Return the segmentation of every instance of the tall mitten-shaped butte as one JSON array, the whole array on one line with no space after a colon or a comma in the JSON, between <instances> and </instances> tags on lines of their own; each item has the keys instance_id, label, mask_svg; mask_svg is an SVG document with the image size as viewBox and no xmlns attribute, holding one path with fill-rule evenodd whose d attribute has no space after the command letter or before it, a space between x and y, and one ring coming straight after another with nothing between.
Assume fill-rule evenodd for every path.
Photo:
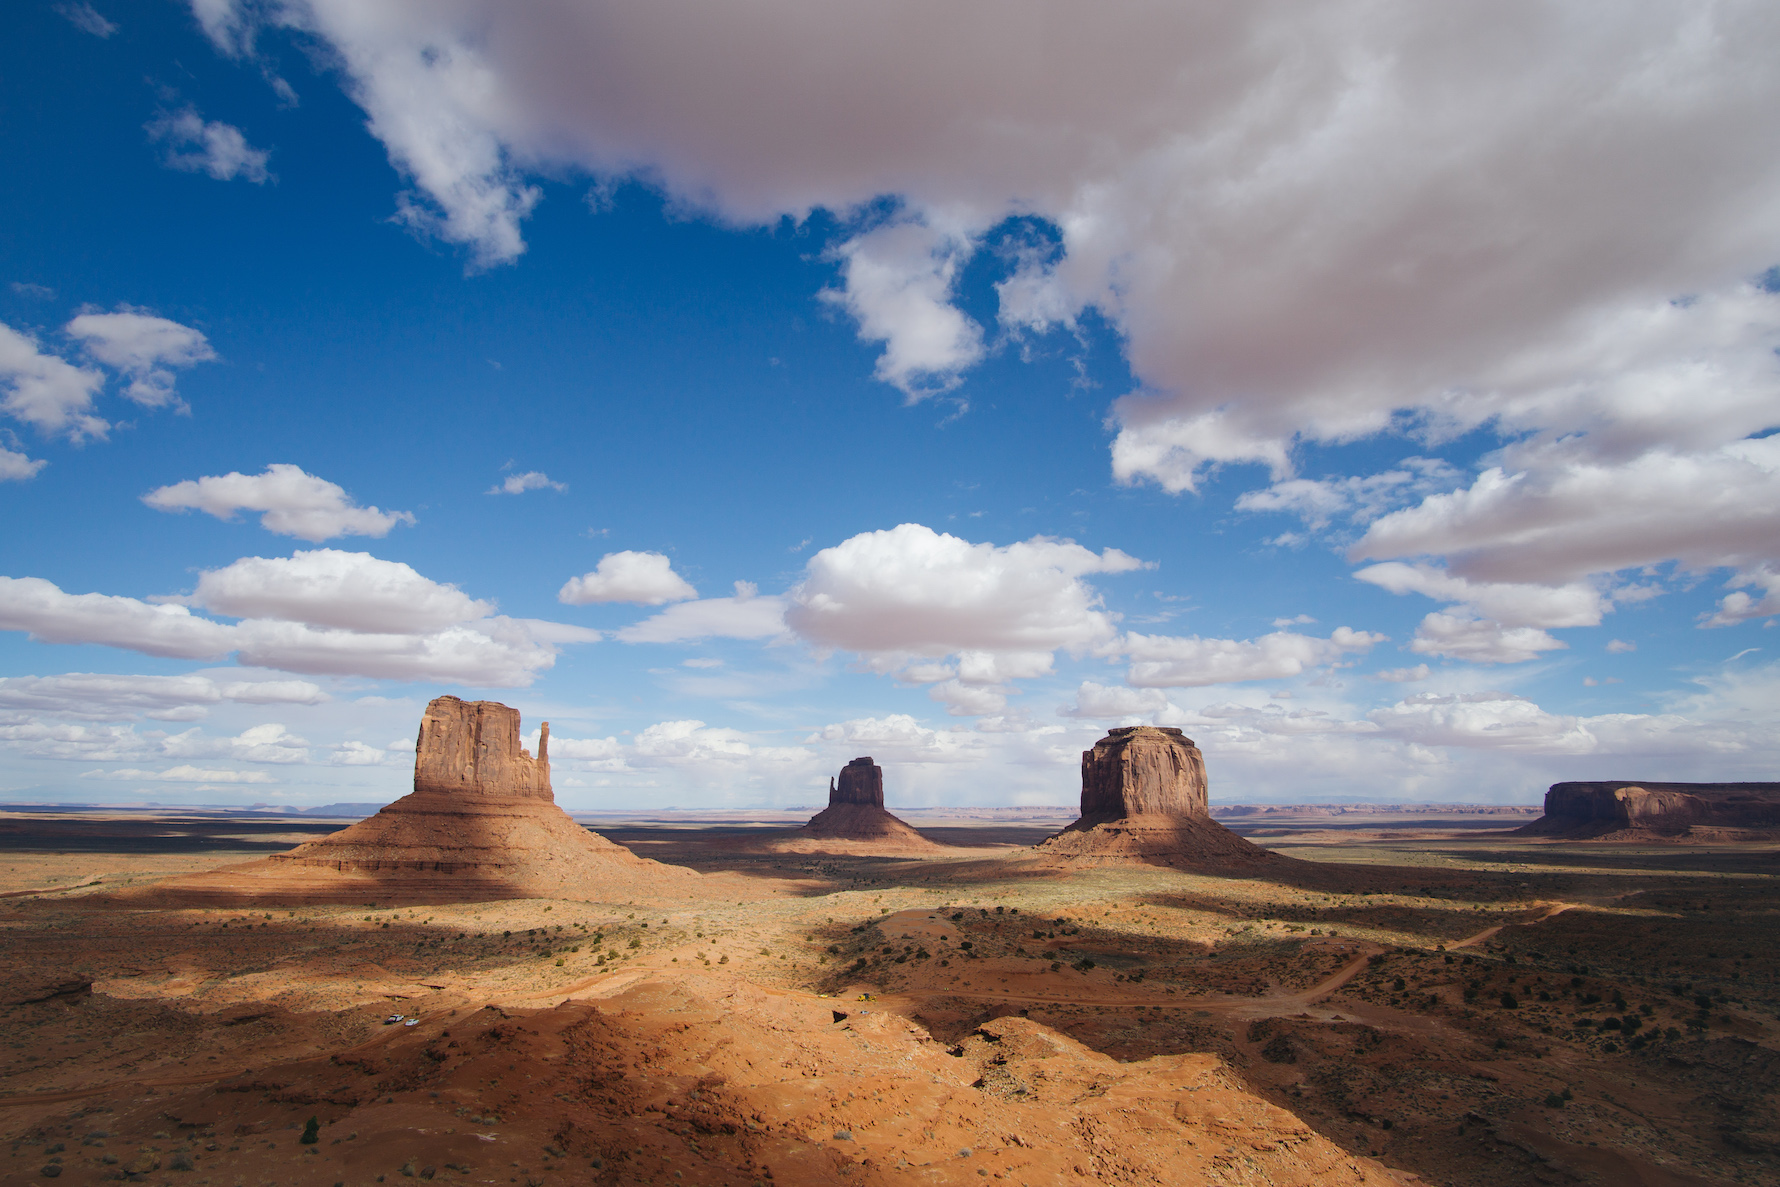
<instances>
[{"instance_id":1,"label":"tall mitten-shaped butte","mask_svg":"<svg viewBox=\"0 0 1780 1187\"><path fill-rule=\"evenodd\" d=\"M442 696L427 705L418 734L412 792L368 818L335 833L262 860L160 883L147 893L168 902L452 902L521 897L610 898L639 893L690 894L699 877L691 871L642 858L575 823L554 801L548 757L548 723L542 725L536 758L521 745L520 712L503 704Z\"/></svg>"},{"instance_id":2,"label":"tall mitten-shaped butte","mask_svg":"<svg viewBox=\"0 0 1780 1187\"><path fill-rule=\"evenodd\" d=\"M837 781L831 780L828 806L788 838L776 847L793 852L824 852L921 854L942 849L884 808L883 771L870 757L857 757L842 768Z\"/></svg>"},{"instance_id":3,"label":"tall mitten-shaped butte","mask_svg":"<svg viewBox=\"0 0 1780 1187\"><path fill-rule=\"evenodd\" d=\"M541 725L539 753L535 759L521 746L520 713L507 705L488 701L468 702L446 695L431 702L423 715L417 740L414 791L458 795L479 795L503 798L534 798L554 803L548 759L548 722Z\"/></svg>"}]
</instances>

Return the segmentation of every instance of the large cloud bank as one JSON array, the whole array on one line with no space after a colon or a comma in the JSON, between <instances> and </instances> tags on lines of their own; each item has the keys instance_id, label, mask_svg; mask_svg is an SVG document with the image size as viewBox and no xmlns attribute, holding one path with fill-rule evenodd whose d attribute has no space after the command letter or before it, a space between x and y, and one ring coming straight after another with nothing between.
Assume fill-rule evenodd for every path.
<instances>
[{"instance_id":1,"label":"large cloud bank","mask_svg":"<svg viewBox=\"0 0 1780 1187\"><path fill-rule=\"evenodd\" d=\"M1735 585L1715 623L1774 611L1778 476L1749 438L1776 423L1780 298L1771 272L1780 241L1779 8L1754 0L1636 0L1602 9L1536 2L1436 5L1370 0L1213 6L980 2L875 7L778 0L744 5L474 0L193 0L193 13L223 51L247 56L272 26L323 42L407 185L398 213L491 267L518 258L542 177L642 178L683 207L746 225L827 209L842 218L833 301L882 349L876 373L914 399L953 387L996 338L957 303L960 266L990 245L1014 264L998 285L1001 334L1039 333L1097 309L1122 335L1142 389L1114 403L1114 476L1192 491L1209 466L1256 462L1291 484L1297 446L1409 430L1431 443L1482 426L1516 441L1494 470L1371 526L1356 559L1436 557L1458 547L1457 575L1560 585L1582 575L1671 560L1732 568ZM1249 504L1319 516L1431 495L1427 470L1276 490ZM1423 633L1427 652L1508 659L1550 648L1503 621L1463 614ZM1721 525L1704 540L1688 529L1708 513Z\"/></svg>"}]
</instances>

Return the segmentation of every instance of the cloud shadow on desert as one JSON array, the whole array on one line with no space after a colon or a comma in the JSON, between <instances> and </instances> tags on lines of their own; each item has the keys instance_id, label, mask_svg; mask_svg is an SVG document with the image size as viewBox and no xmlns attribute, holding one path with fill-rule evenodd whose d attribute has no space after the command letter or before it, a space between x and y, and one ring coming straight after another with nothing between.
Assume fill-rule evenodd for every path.
<instances>
[{"instance_id":1,"label":"cloud shadow on desert","mask_svg":"<svg viewBox=\"0 0 1780 1187\"><path fill-rule=\"evenodd\" d=\"M339 831L339 822L273 821L170 816L149 821L128 819L94 820L17 817L0 821L0 852L25 853L82 853L128 855L185 855L206 853L283 852L293 847L292 833L310 839Z\"/></svg>"}]
</instances>

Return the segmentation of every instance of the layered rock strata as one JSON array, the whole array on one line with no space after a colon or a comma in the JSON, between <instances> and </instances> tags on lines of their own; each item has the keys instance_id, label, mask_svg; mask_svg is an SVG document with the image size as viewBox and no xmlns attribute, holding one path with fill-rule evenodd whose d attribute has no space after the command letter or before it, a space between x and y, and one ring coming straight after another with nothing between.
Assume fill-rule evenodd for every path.
<instances>
[{"instance_id":1,"label":"layered rock strata","mask_svg":"<svg viewBox=\"0 0 1780 1187\"><path fill-rule=\"evenodd\" d=\"M555 803L550 781L547 722L540 729L539 754L534 758L520 743L520 714L497 702L468 702L446 695L427 705L417 741L413 792L369 817L338 832L269 858L157 884L150 893L189 900L419 903L523 897L622 898L634 893L688 893L698 877L692 871L644 859L577 824Z\"/></svg>"},{"instance_id":2,"label":"layered rock strata","mask_svg":"<svg viewBox=\"0 0 1780 1187\"><path fill-rule=\"evenodd\" d=\"M1082 755L1081 817L1037 846L1038 853L1072 863L1091 864L1141 863L1190 868L1254 864L1282 860L1270 852L1252 844L1210 819L1207 775L1201 751L1178 728L1137 726L1115 728Z\"/></svg>"},{"instance_id":3,"label":"layered rock strata","mask_svg":"<svg viewBox=\"0 0 1780 1187\"><path fill-rule=\"evenodd\" d=\"M1546 793L1543 817L1517 831L1527 835L1599 837L1617 834L1681 836L1725 830L1756 831L1780 829L1780 783L1700 783L1601 781L1554 783Z\"/></svg>"},{"instance_id":4,"label":"layered rock strata","mask_svg":"<svg viewBox=\"0 0 1780 1187\"><path fill-rule=\"evenodd\" d=\"M859 757L843 767L837 780L831 779L829 804L780 847L799 851L824 851L910 853L936 852L942 849L884 808L883 771L870 757Z\"/></svg>"}]
</instances>

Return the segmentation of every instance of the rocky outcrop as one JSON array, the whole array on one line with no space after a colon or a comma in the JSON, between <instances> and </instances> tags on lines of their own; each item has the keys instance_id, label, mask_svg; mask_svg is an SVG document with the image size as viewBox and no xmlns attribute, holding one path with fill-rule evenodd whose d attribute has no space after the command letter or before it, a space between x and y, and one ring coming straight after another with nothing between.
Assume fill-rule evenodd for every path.
<instances>
[{"instance_id":1,"label":"rocky outcrop","mask_svg":"<svg viewBox=\"0 0 1780 1187\"><path fill-rule=\"evenodd\" d=\"M838 782L831 778L829 802L831 806L838 804L859 804L883 808L884 802L882 769L868 756L854 759L841 770Z\"/></svg>"},{"instance_id":2,"label":"rocky outcrop","mask_svg":"<svg viewBox=\"0 0 1780 1187\"><path fill-rule=\"evenodd\" d=\"M549 723L541 724L539 752L535 759L520 744L520 712L495 701L466 702L450 695L432 700L423 715L417 740L413 790L451 795L534 798L553 803L548 754Z\"/></svg>"},{"instance_id":3,"label":"rocky outcrop","mask_svg":"<svg viewBox=\"0 0 1780 1187\"><path fill-rule=\"evenodd\" d=\"M1520 834L1588 838L1624 833L1636 836L1655 835L1680 837L1703 831L1780 830L1780 783L1700 783L1603 781L1554 783L1546 793L1543 817L1519 830Z\"/></svg>"},{"instance_id":4,"label":"rocky outcrop","mask_svg":"<svg viewBox=\"0 0 1780 1187\"><path fill-rule=\"evenodd\" d=\"M1196 745L1177 728L1137 726L1116 728L1082 755L1081 817L1085 820L1108 820L1151 815L1209 818L1208 785L1203 757Z\"/></svg>"},{"instance_id":5,"label":"rocky outcrop","mask_svg":"<svg viewBox=\"0 0 1780 1187\"><path fill-rule=\"evenodd\" d=\"M534 758L520 743L520 713L497 702L468 702L446 695L428 704L418 736L412 793L343 830L266 859L160 883L146 893L162 901L417 903L536 897L596 899L627 898L633 894L691 894L698 876L689 870L644 859L577 824L555 803L550 781L547 722L540 729L539 754Z\"/></svg>"},{"instance_id":6,"label":"rocky outcrop","mask_svg":"<svg viewBox=\"0 0 1780 1187\"><path fill-rule=\"evenodd\" d=\"M884 808L883 771L870 757L859 757L842 768L838 780L831 779L829 806L776 848L799 852L836 852L911 855L938 852L942 849Z\"/></svg>"},{"instance_id":7,"label":"rocky outcrop","mask_svg":"<svg viewBox=\"0 0 1780 1187\"><path fill-rule=\"evenodd\" d=\"M1115 728L1082 755L1081 815L1074 823L1036 846L1038 854L1073 864L1151 864L1187 868L1247 866L1284 860L1240 837L1211 819L1206 771L1200 750L1177 728L1139 726Z\"/></svg>"}]
</instances>

